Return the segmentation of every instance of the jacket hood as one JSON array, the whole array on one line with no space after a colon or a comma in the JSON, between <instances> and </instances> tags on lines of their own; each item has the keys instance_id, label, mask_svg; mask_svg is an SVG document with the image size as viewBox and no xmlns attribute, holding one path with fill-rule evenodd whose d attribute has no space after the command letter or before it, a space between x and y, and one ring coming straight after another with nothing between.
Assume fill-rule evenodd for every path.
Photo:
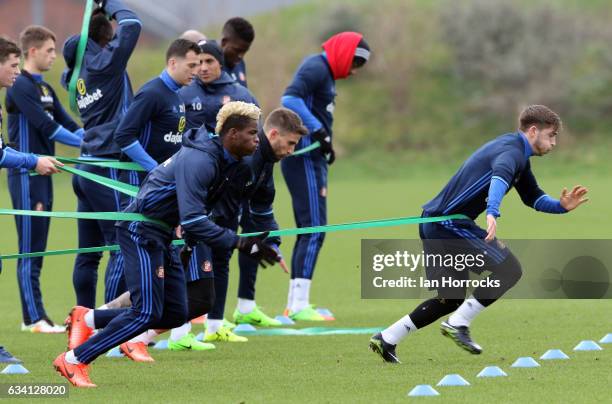
<instances>
[{"instance_id":1,"label":"jacket hood","mask_svg":"<svg viewBox=\"0 0 612 404\"><path fill-rule=\"evenodd\" d=\"M209 152L217 148L222 148L221 141L218 136L210 136L206 128L202 126L203 127L197 128L192 128L184 132L182 136L182 146L184 147L197 149L205 152Z\"/></svg>"},{"instance_id":2,"label":"jacket hood","mask_svg":"<svg viewBox=\"0 0 612 404\"><path fill-rule=\"evenodd\" d=\"M199 78L197 79L200 85L204 88L210 90L216 90L216 88L227 85L230 85L236 83L236 82L227 72L223 71L220 77L216 80L210 83L206 83L202 82Z\"/></svg>"},{"instance_id":3,"label":"jacket hood","mask_svg":"<svg viewBox=\"0 0 612 404\"><path fill-rule=\"evenodd\" d=\"M63 56L67 67L62 74L60 81L62 86L67 89L75 65L76 59L76 53L80 35L73 35L67 39L64 43L63 48Z\"/></svg>"},{"instance_id":4,"label":"jacket hood","mask_svg":"<svg viewBox=\"0 0 612 404\"><path fill-rule=\"evenodd\" d=\"M67 89L75 66L77 53L78 44L80 39L80 34L69 37L64 43L63 48L63 56L67 67L62 74L61 81L62 86ZM85 52L92 52L97 54L102 48L94 41L92 39L88 39L86 46Z\"/></svg>"},{"instance_id":5,"label":"jacket hood","mask_svg":"<svg viewBox=\"0 0 612 404\"><path fill-rule=\"evenodd\" d=\"M348 77L352 64L356 49L363 36L360 33L347 31L336 34L329 38L322 46L327 56L327 59L333 74L334 80L342 79Z\"/></svg>"}]
</instances>

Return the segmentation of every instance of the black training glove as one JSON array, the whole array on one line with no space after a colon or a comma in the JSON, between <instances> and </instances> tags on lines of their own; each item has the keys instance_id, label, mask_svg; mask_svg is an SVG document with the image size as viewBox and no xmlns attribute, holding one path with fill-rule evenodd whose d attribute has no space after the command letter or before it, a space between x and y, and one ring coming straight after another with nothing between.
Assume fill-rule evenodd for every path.
<instances>
[{"instance_id":1,"label":"black training glove","mask_svg":"<svg viewBox=\"0 0 612 404\"><path fill-rule=\"evenodd\" d=\"M332 141L331 137L323 127L311 134L312 139L320 143L320 148L321 152L325 154L329 153L333 150L332 145Z\"/></svg>"},{"instance_id":2,"label":"black training glove","mask_svg":"<svg viewBox=\"0 0 612 404\"><path fill-rule=\"evenodd\" d=\"M270 232L265 232L257 236L247 237L239 237L236 247L239 251L244 253L258 261L260 265L265 266L265 264L273 265L281 260L281 257L278 252L264 241Z\"/></svg>"},{"instance_id":3,"label":"black training glove","mask_svg":"<svg viewBox=\"0 0 612 404\"><path fill-rule=\"evenodd\" d=\"M193 250L193 248L187 245L184 245L180 251L180 259L183 266L183 268L188 268L191 257Z\"/></svg>"},{"instance_id":4,"label":"black training glove","mask_svg":"<svg viewBox=\"0 0 612 404\"><path fill-rule=\"evenodd\" d=\"M320 148L319 146L321 152L325 157L327 161L330 166L335 160L335 153L333 149L331 135L323 128L322 128L311 134L312 139L320 143Z\"/></svg>"}]
</instances>

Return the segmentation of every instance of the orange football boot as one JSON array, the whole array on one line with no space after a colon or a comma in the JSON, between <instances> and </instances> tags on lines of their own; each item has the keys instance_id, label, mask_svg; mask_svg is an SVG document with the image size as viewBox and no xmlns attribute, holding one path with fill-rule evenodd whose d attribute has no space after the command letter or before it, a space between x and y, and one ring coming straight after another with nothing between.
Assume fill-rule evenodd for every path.
<instances>
[{"instance_id":1,"label":"orange football boot","mask_svg":"<svg viewBox=\"0 0 612 404\"><path fill-rule=\"evenodd\" d=\"M68 350L72 350L81 345L91 337L94 331L94 329L88 326L85 321L84 317L91 309L81 306L75 306L70 312L64 323L68 332Z\"/></svg>"},{"instance_id":2,"label":"orange football boot","mask_svg":"<svg viewBox=\"0 0 612 404\"><path fill-rule=\"evenodd\" d=\"M126 356L136 362L153 362L155 361L148 352L147 345L143 342L129 342L129 341L121 344L119 348Z\"/></svg>"},{"instance_id":3,"label":"orange football boot","mask_svg":"<svg viewBox=\"0 0 612 404\"><path fill-rule=\"evenodd\" d=\"M60 375L67 379L70 383L76 387L84 387L88 388L93 387L97 387L90 379L88 373L88 365L84 364L74 364L68 363L65 359L66 353L64 352L59 355L53 362L53 366Z\"/></svg>"}]
</instances>

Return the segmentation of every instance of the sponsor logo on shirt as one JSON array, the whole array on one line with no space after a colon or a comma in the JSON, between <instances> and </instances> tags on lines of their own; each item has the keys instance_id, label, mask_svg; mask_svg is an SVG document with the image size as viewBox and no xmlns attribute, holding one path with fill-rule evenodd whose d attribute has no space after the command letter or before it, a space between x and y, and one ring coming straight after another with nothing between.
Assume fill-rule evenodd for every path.
<instances>
[{"instance_id":1,"label":"sponsor logo on shirt","mask_svg":"<svg viewBox=\"0 0 612 404\"><path fill-rule=\"evenodd\" d=\"M42 103L53 103L53 98L50 94L50 92L48 88L46 86L42 85L40 86L42 94L40 99Z\"/></svg>"},{"instance_id":2,"label":"sponsor logo on shirt","mask_svg":"<svg viewBox=\"0 0 612 404\"><path fill-rule=\"evenodd\" d=\"M165 142L175 144L180 144L182 141L182 133L180 132L176 133L172 132L168 132L170 133L165 134L163 138Z\"/></svg>"},{"instance_id":3,"label":"sponsor logo on shirt","mask_svg":"<svg viewBox=\"0 0 612 404\"><path fill-rule=\"evenodd\" d=\"M85 109L90 105L101 99L103 95L102 91L98 88L95 92L82 94L77 98L77 102L78 108L82 110ZM83 85L83 91L85 91L84 83Z\"/></svg>"},{"instance_id":4,"label":"sponsor logo on shirt","mask_svg":"<svg viewBox=\"0 0 612 404\"><path fill-rule=\"evenodd\" d=\"M327 105L326 110L331 114L335 113L334 112L335 106L334 102L332 102Z\"/></svg>"},{"instance_id":5,"label":"sponsor logo on shirt","mask_svg":"<svg viewBox=\"0 0 612 404\"><path fill-rule=\"evenodd\" d=\"M224 95L222 99L222 104L224 105L230 102L231 101L231 97L228 95Z\"/></svg>"},{"instance_id":6,"label":"sponsor logo on shirt","mask_svg":"<svg viewBox=\"0 0 612 404\"><path fill-rule=\"evenodd\" d=\"M246 77L244 73L245 72L241 72L239 73L240 81L244 82L246 81Z\"/></svg>"}]
</instances>

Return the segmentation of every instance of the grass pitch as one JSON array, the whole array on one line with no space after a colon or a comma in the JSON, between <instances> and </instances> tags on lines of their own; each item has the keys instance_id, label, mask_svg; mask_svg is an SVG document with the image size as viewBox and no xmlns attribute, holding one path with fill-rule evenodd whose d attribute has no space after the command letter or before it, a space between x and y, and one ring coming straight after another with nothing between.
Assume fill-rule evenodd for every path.
<instances>
[{"instance_id":1,"label":"grass pitch","mask_svg":"<svg viewBox=\"0 0 612 404\"><path fill-rule=\"evenodd\" d=\"M438 401L475 403L504 402L610 402L612 347L596 352L573 352L572 348L582 339L598 339L612 330L612 301L504 300L490 307L473 323L473 337L485 348L481 356L469 355L441 336L436 323L408 337L398 348L403 365L388 366L367 349L369 336L253 337L245 344L218 344L216 351L200 353L176 353L152 351L157 363L139 364L123 359L101 357L93 365L91 375L100 388L92 390L70 389L70 400L84 402L235 402L401 402L416 384L435 384L447 373L459 373L473 385L466 387L440 387ZM325 325L337 327L367 327L386 326L411 310L419 302L402 300L360 300L360 244L361 238L417 238L416 226L328 234L316 271L312 292L312 301L333 311L338 320ZM456 167L429 172L408 170L382 178L371 176L355 179L349 162L340 160L331 170L329 197L329 215L331 223L420 214L420 205L435 195ZM571 214L562 216L540 214L522 206L514 191L504 200L498 231L499 238L611 238L608 200L612 197L608 175L575 171L559 177L553 168L538 180L551 195L557 195L562 187L583 183L591 188L591 202ZM0 383L64 382L51 367L51 361L65 348L66 336L37 335L19 332L21 313L16 282L14 261L5 261L0 286L0 342L23 360L31 373L27 375L0 376ZM71 275L74 256L63 256L46 259L42 277L43 294L48 312L55 321L62 321L74 301ZM279 314L285 306L288 277L276 267L259 272L257 300L268 314ZM52 222L49 249L76 247L76 221L56 219ZM542 367L534 369L510 369L509 365L519 356L538 357L550 348L560 348L572 358L568 361L540 361ZM55 177L55 210L75 210L76 204L67 173ZM281 228L294 227L289 200L282 178L277 175L278 198L275 206ZM15 252L17 248L13 219L2 216L0 240L3 254ZM476 379L476 374L487 365L499 365L510 375L506 378ZM228 318L234 309L238 272L234 261L226 314ZM4 172L0 181L0 207L10 207ZM285 255L290 256L293 240L288 237L281 246ZM101 272L98 293L101 303L103 289Z\"/></svg>"}]
</instances>

